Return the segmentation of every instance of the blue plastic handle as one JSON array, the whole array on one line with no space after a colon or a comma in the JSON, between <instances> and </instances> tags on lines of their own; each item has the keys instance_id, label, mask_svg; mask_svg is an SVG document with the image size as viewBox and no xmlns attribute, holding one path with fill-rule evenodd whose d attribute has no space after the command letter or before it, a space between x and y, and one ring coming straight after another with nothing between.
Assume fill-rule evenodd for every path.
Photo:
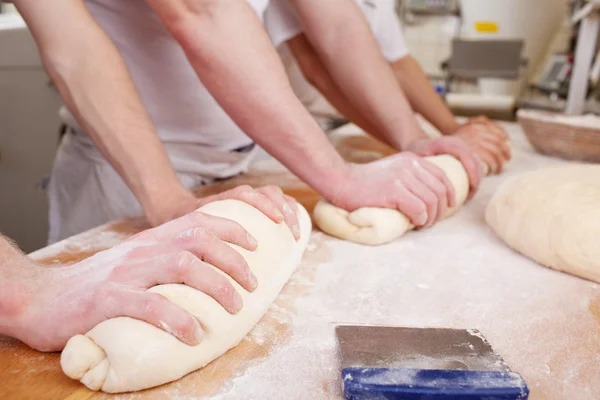
<instances>
[{"instance_id":1,"label":"blue plastic handle","mask_svg":"<svg viewBox=\"0 0 600 400\"><path fill-rule=\"evenodd\" d=\"M489 371L449 370L395 369L373 368L344 368L342 372L344 395L347 400L365 400L369 399L386 400L460 400L524 400L528 398L529 390L524 380L519 374L512 372Z\"/></svg>"}]
</instances>

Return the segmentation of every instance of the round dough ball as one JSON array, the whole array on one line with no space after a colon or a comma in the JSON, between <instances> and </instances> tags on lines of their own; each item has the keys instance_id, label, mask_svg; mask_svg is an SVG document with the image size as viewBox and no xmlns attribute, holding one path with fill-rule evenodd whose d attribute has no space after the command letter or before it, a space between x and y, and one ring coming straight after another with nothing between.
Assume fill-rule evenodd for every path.
<instances>
[{"instance_id":1,"label":"round dough ball","mask_svg":"<svg viewBox=\"0 0 600 400\"><path fill-rule=\"evenodd\" d=\"M487 206L486 213L486 221L496 233L507 245L524 255L545 266L600 283L600 190L600 165L575 165L575 166L557 167L529 172L504 182L498 189Z\"/></svg>"},{"instance_id":2,"label":"round dough ball","mask_svg":"<svg viewBox=\"0 0 600 400\"><path fill-rule=\"evenodd\" d=\"M345 240L368 245L380 245L395 240L414 227L406 216L396 209L365 207L349 212L330 203L322 198L317 204L313 213L314 221L321 230L330 235ZM425 157L427 161L431 162L443 170L454 187L457 207L449 209L445 217L450 215L465 202L469 191L469 179L466 171L460 162L454 157L447 155Z\"/></svg>"}]
</instances>

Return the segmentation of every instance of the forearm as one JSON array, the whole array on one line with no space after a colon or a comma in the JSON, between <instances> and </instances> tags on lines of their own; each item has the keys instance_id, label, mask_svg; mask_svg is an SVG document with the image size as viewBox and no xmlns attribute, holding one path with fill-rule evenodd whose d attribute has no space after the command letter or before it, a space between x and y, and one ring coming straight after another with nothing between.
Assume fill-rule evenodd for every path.
<instances>
[{"instance_id":1,"label":"forearm","mask_svg":"<svg viewBox=\"0 0 600 400\"><path fill-rule=\"evenodd\" d=\"M156 190L172 191L180 185L164 149L144 108L120 55L108 37L96 23L79 0L59 1L20 0L15 3L31 29L38 44L45 67L60 93L66 105L103 154L122 177L145 208L158 197Z\"/></svg>"},{"instance_id":2,"label":"forearm","mask_svg":"<svg viewBox=\"0 0 600 400\"><path fill-rule=\"evenodd\" d=\"M440 96L436 93L423 70L415 59L411 56L406 56L392 63L392 68L399 84L409 101L413 109L420 114L434 126L444 135L449 135L456 131L459 127L452 112L446 105Z\"/></svg>"},{"instance_id":3,"label":"forearm","mask_svg":"<svg viewBox=\"0 0 600 400\"><path fill-rule=\"evenodd\" d=\"M6 238L0 235L0 334L7 335L21 339L24 322L24 316L29 306L31 296L36 292L35 284L40 281L34 278L42 271Z\"/></svg>"},{"instance_id":4,"label":"forearm","mask_svg":"<svg viewBox=\"0 0 600 400\"><path fill-rule=\"evenodd\" d=\"M290 0L302 24L305 33L318 55L336 83L351 103L364 115L370 116L372 122L396 148L403 148L413 141L425 137L418 125L411 108L400 88L389 65L382 55L366 21L352 0L329 0L325 8L320 0Z\"/></svg>"},{"instance_id":5,"label":"forearm","mask_svg":"<svg viewBox=\"0 0 600 400\"><path fill-rule=\"evenodd\" d=\"M367 133L386 143L391 145L386 137L372 121L361 113L347 98L342 92L333 79L323 64L304 34L300 34L286 42L301 70L305 79L312 85L343 115L349 120L361 128Z\"/></svg>"},{"instance_id":6,"label":"forearm","mask_svg":"<svg viewBox=\"0 0 600 400\"><path fill-rule=\"evenodd\" d=\"M237 125L260 145L323 195L329 191L332 181L336 181L345 169L345 163L329 142L318 125L294 95L280 60L256 16L245 0L221 0L198 2L147 0L167 28L179 42L202 82ZM195 8L189 4L203 3L201 7Z\"/></svg>"}]
</instances>

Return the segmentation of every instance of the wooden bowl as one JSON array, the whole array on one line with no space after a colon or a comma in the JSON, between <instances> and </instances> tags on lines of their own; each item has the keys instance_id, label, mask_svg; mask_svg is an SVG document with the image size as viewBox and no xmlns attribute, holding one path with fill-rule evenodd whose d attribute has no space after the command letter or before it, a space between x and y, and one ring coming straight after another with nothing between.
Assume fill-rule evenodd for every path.
<instances>
[{"instance_id":1,"label":"wooden bowl","mask_svg":"<svg viewBox=\"0 0 600 400\"><path fill-rule=\"evenodd\" d=\"M518 120L529 142L538 153L570 160L600 163L600 117L591 115L579 116L571 116L543 111L520 109L517 114Z\"/></svg>"}]
</instances>

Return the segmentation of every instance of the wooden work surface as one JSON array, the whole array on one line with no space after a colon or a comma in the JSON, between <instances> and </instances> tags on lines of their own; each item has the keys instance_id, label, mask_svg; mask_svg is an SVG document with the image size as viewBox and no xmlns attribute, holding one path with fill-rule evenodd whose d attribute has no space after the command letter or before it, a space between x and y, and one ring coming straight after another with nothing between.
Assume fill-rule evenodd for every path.
<instances>
[{"instance_id":1,"label":"wooden work surface","mask_svg":"<svg viewBox=\"0 0 600 400\"><path fill-rule=\"evenodd\" d=\"M503 175L485 179L476 197L451 218L441 222L432 229L409 233L393 243L377 247L367 247L333 239L315 230L302 263L271 309L241 344L204 368L170 384L138 393L113 396L90 391L63 375L59 365L59 354L45 354L34 351L11 339L0 337L0 399L189 399L211 397L223 399L336 398L340 396L339 364L333 329L338 323L353 323L431 327L477 328L484 334L513 370L522 374L530 387L532 399L600 399L600 292L596 284L542 267L508 249L485 224L483 217L485 207L498 184L509 176L529 170L565 162L534 154L516 124L504 124L512 137L513 159ZM32 256L44 264L75 262L112 246L145 227L141 220L129 219L101 227L36 252ZM260 185L277 184L311 211L319 197L273 160L258 162L246 175L199 189L198 196L218 192L240 184ZM349 126L342 129L331 138L344 156L356 162L369 161L391 151L359 133L356 128Z\"/></svg>"}]
</instances>

